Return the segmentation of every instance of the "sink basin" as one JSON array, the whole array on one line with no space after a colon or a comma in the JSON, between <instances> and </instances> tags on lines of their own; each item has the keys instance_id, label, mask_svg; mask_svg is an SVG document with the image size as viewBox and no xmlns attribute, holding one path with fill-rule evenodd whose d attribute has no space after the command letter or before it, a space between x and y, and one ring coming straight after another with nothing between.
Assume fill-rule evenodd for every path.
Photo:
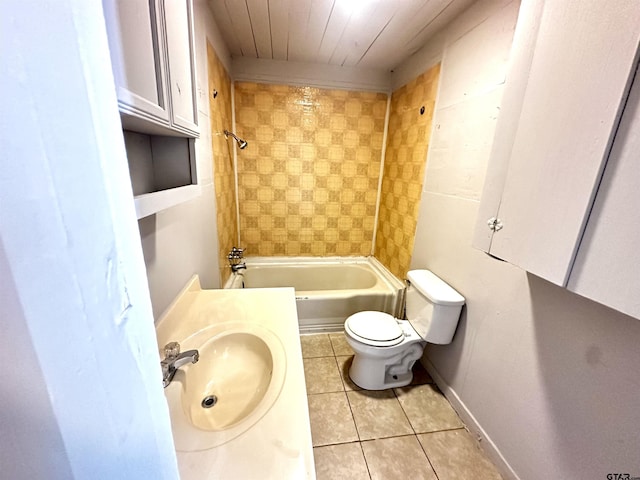
<instances>
[{"instance_id":1,"label":"sink basin","mask_svg":"<svg viewBox=\"0 0 640 480\"><path fill-rule=\"evenodd\" d=\"M226 323L212 326L196 333L181 343L183 350L197 348L200 354L198 363L185 365L176 374L172 382L165 390L169 407L176 451L199 451L219 446L236 438L248 430L268 412L280 393L286 372L286 359L282 344L274 333L258 325L245 325L237 323Z\"/></svg>"},{"instance_id":2,"label":"sink basin","mask_svg":"<svg viewBox=\"0 0 640 480\"><path fill-rule=\"evenodd\" d=\"M184 412L194 426L204 430L217 431L231 427L246 418L259 404L264 397L270 383L273 369L273 357L267 344L257 335L244 332L225 333L207 342L199 349L201 361L194 365L185 376L181 398Z\"/></svg>"}]
</instances>

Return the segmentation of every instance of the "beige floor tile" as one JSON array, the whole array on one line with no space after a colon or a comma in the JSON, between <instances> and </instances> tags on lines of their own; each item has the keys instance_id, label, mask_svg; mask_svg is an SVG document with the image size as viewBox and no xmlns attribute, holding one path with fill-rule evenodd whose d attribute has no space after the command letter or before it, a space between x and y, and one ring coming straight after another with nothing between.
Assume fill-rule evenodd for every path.
<instances>
[{"instance_id":1,"label":"beige floor tile","mask_svg":"<svg viewBox=\"0 0 640 480\"><path fill-rule=\"evenodd\" d=\"M353 359L353 355L349 356L340 356L336 357L337 362L340 373L344 386L345 390L349 391L356 390L363 390L358 386L352 382L349 376L349 369L351 365Z\"/></svg>"},{"instance_id":2,"label":"beige floor tile","mask_svg":"<svg viewBox=\"0 0 640 480\"><path fill-rule=\"evenodd\" d=\"M382 439L362 442L362 446L372 480L408 479L415 480L438 480L415 435Z\"/></svg>"},{"instance_id":3,"label":"beige floor tile","mask_svg":"<svg viewBox=\"0 0 640 480\"><path fill-rule=\"evenodd\" d=\"M369 474L360 443L356 442L343 444L318 447L314 447L314 456L317 480L370 480Z\"/></svg>"},{"instance_id":4,"label":"beige floor tile","mask_svg":"<svg viewBox=\"0 0 640 480\"><path fill-rule=\"evenodd\" d=\"M435 385L430 384L416 386L397 388L395 391L399 401L411 424L416 433L422 433L463 427L463 423L449 403Z\"/></svg>"},{"instance_id":5,"label":"beige floor tile","mask_svg":"<svg viewBox=\"0 0 640 480\"><path fill-rule=\"evenodd\" d=\"M313 335L301 335L300 338L303 358L308 358L330 356L334 356L334 354L328 334L315 334Z\"/></svg>"},{"instance_id":6,"label":"beige floor tile","mask_svg":"<svg viewBox=\"0 0 640 480\"><path fill-rule=\"evenodd\" d=\"M334 334L329 334L329 337L334 350L336 356L346 356L355 354L351 346L347 342L344 333L336 333Z\"/></svg>"},{"instance_id":7,"label":"beige floor tile","mask_svg":"<svg viewBox=\"0 0 640 480\"><path fill-rule=\"evenodd\" d=\"M318 446L357 441L358 437L357 433L347 398L344 392L317 394L308 396L309 410L313 447Z\"/></svg>"},{"instance_id":8,"label":"beige floor tile","mask_svg":"<svg viewBox=\"0 0 640 480\"><path fill-rule=\"evenodd\" d=\"M440 480L464 480L472 478L476 480L499 480L503 478L493 464L480 449L471 435L463 429L417 435Z\"/></svg>"},{"instance_id":9,"label":"beige floor tile","mask_svg":"<svg viewBox=\"0 0 640 480\"><path fill-rule=\"evenodd\" d=\"M316 358L303 358L305 379L307 390L307 394L312 394L334 392L339 392L344 390L341 377L335 357L320 357Z\"/></svg>"},{"instance_id":10,"label":"beige floor tile","mask_svg":"<svg viewBox=\"0 0 640 480\"><path fill-rule=\"evenodd\" d=\"M346 392L348 397L356 424L357 430L361 440L373 439L410 434L414 433L397 399L391 390L377 391L368 391L363 390Z\"/></svg>"}]
</instances>

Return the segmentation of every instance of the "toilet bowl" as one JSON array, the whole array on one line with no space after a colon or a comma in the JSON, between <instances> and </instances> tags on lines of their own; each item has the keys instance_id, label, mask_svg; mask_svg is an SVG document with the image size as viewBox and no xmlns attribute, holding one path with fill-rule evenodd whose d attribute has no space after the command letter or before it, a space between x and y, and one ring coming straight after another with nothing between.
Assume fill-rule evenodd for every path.
<instances>
[{"instance_id":1,"label":"toilet bowl","mask_svg":"<svg viewBox=\"0 0 640 480\"><path fill-rule=\"evenodd\" d=\"M413 270L408 273L407 283L408 287L405 296L407 320L397 319L386 313L374 311L365 311L352 314L345 322L345 337L355 353L348 375L356 385L367 390L380 390L408 385L413 379L412 368L416 360L420 359L427 343L447 344L452 341L465 298L429 270Z\"/></svg>"},{"instance_id":2,"label":"toilet bowl","mask_svg":"<svg viewBox=\"0 0 640 480\"><path fill-rule=\"evenodd\" d=\"M420 358L426 343L417 333L406 320L399 320L386 313L370 311L363 311L350 316L345 323L345 332L347 341L355 353L349 374L352 380L360 387L369 390L378 390L406 385L410 383L413 377L412 368L416 360Z\"/></svg>"}]
</instances>

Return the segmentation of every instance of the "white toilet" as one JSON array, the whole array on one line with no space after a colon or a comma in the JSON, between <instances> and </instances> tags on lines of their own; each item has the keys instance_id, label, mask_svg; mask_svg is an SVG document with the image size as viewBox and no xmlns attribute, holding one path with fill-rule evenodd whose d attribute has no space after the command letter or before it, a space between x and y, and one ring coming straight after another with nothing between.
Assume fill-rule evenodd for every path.
<instances>
[{"instance_id":1,"label":"white toilet","mask_svg":"<svg viewBox=\"0 0 640 480\"><path fill-rule=\"evenodd\" d=\"M407 287L405 299L407 320L400 320L386 313L374 311L364 311L351 315L345 322L346 340L356 353L348 374L354 383L366 390L380 390L408 385L413 379L412 366L422 355L426 343L447 344L452 341L465 298L429 270L415 270L408 272Z\"/></svg>"}]
</instances>

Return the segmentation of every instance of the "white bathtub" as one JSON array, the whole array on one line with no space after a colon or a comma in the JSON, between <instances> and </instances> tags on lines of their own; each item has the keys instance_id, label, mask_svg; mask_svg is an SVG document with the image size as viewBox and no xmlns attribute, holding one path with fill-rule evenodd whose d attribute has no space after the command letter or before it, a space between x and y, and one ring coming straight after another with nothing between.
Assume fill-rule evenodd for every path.
<instances>
[{"instance_id":1,"label":"white bathtub","mask_svg":"<svg viewBox=\"0 0 640 480\"><path fill-rule=\"evenodd\" d=\"M300 333L341 331L347 316L366 309L386 312L396 316L400 315L403 302L404 284L394 276L373 257L327 258L289 257L251 257L246 259L247 269L231 277L225 288L265 288L289 286L295 288Z\"/></svg>"}]
</instances>

